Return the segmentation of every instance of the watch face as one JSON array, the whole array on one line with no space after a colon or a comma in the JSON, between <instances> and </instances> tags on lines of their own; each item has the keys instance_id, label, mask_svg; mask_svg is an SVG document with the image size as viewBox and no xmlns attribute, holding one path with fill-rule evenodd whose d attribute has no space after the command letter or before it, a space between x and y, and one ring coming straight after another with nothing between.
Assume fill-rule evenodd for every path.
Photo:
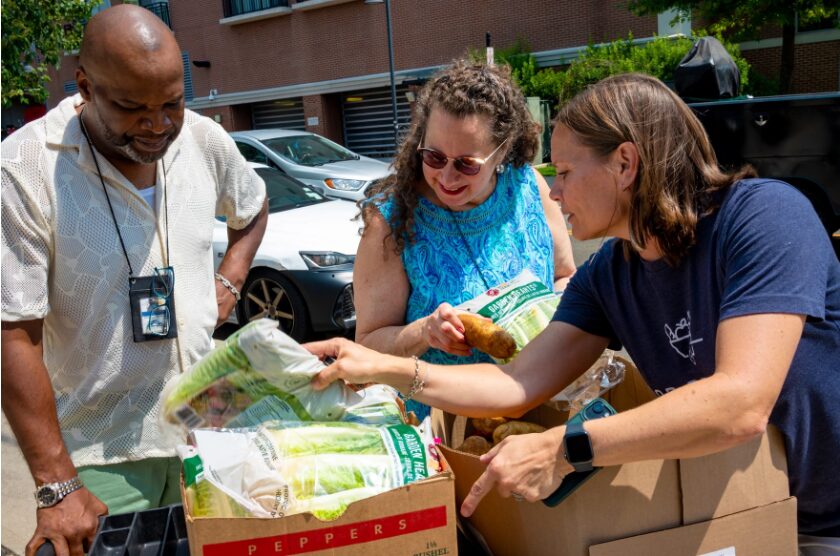
<instances>
[{"instance_id":1,"label":"watch face","mask_svg":"<svg viewBox=\"0 0 840 556\"><path fill-rule=\"evenodd\" d=\"M37 494L37 498L40 504L44 506L50 506L56 503L57 499L57 492L52 488L48 486L44 486L39 489Z\"/></svg>"},{"instance_id":2,"label":"watch face","mask_svg":"<svg viewBox=\"0 0 840 556\"><path fill-rule=\"evenodd\" d=\"M590 442L587 435L584 433L581 434L567 435L565 439L566 449L570 462L576 463L590 461L592 460L592 455Z\"/></svg>"}]
</instances>

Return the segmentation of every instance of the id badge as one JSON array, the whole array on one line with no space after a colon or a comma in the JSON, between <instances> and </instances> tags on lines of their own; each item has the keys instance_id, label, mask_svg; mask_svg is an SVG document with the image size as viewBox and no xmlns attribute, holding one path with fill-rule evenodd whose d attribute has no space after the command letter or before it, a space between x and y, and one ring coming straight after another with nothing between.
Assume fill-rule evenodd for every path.
<instances>
[{"instance_id":1,"label":"id badge","mask_svg":"<svg viewBox=\"0 0 840 556\"><path fill-rule=\"evenodd\" d=\"M155 268L155 274L150 276L129 277L129 294L133 333L134 342L143 342L177 338L177 321L175 312L174 293L174 271L171 267Z\"/></svg>"}]
</instances>

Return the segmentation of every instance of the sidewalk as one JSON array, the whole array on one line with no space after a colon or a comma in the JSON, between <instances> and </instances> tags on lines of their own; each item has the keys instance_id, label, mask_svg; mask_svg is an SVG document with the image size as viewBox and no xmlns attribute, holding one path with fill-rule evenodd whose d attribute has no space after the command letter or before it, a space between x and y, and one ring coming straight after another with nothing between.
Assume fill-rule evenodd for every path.
<instances>
[{"instance_id":1,"label":"sidewalk","mask_svg":"<svg viewBox=\"0 0 840 556\"><path fill-rule=\"evenodd\" d=\"M0 457L2 484L0 491L2 518L2 531L0 535L2 546L2 556L15 556L23 554L27 543L35 529L36 518L35 514L34 485L25 462L6 418L2 416L2 453Z\"/></svg>"}]
</instances>

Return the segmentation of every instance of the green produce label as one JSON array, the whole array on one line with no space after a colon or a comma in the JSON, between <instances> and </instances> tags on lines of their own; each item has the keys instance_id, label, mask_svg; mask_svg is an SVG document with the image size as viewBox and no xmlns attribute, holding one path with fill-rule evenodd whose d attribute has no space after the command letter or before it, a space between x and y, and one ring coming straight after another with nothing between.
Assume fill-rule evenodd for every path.
<instances>
[{"instance_id":1,"label":"green produce label","mask_svg":"<svg viewBox=\"0 0 840 556\"><path fill-rule=\"evenodd\" d=\"M203 476L203 463L200 457L197 454L184 459L183 463L184 479L185 488L188 488L196 483L199 478Z\"/></svg>"},{"instance_id":2,"label":"green produce label","mask_svg":"<svg viewBox=\"0 0 840 556\"><path fill-rule=\"evenodd\" d=\"M420 435L416 429L409 425L397 425L386 428L388 439L393 446L394 454L402 471L403 479L402 483L406 484L429 477L426 455L426 448Z\"/></svg>"},{"instance_id":3,"label":"green produce label","mask_svg":"<svg viewBox=\"0 0 840 556\"><path fill-rule=\"evenodd\" d=\"M481 308L478 313L491 319L496 322L512 311L533 299L545 296L546 292L550 292L545 285L538 281L534 281L517 287L490 303Z\"/></svg>"}]
</instances>

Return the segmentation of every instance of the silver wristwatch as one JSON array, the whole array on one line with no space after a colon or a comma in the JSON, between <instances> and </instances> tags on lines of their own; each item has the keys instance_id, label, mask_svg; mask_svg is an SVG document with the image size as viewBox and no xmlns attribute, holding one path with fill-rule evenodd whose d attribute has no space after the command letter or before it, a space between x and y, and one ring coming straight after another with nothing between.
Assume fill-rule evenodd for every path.
<instances>
[{"instance_id":1,"label":"silver wristwatch","mask_svg":"<svg viewBox=\"0 0 840 556\"><path fill-rule=\"evenodd\" d=\"M37 488L34 495L36 500L38 509L52 507L62 500L67 495L83 487L81 480L77 476L69 480L62 482L57 482L45 484Z\"/></svg>"}]
</instances>

